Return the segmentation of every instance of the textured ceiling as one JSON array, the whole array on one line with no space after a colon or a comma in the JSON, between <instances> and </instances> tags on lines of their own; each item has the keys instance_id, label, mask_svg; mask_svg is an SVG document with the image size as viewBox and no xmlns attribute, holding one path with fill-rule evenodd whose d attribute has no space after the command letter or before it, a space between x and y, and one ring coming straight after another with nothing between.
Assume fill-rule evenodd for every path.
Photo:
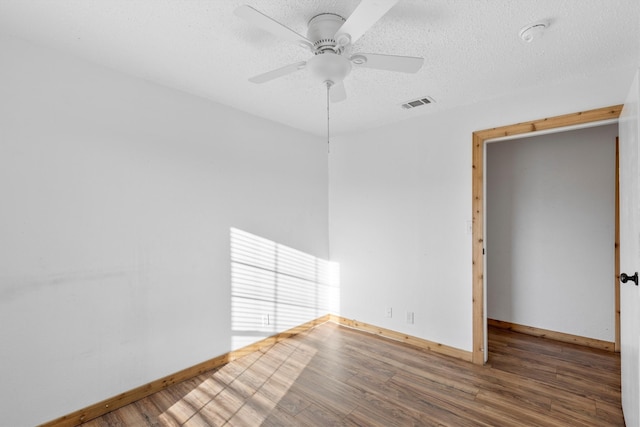
<instances>
[{"instance_id":1,"label":"textured ceiling","mask_svg":"<svg viewBox=\"0 0 640 427\"><path fill-rule=\"evenodd\" d=\"M416 75L355 68L345 81L348 100L331 105L332 133L340 133L359 130L476 102L533 87L602 73L614 68L637 67L640 48L640 1L632 0L402 0L354 45L352 51L425 57L425 65ZM348 17L358 4L359 0L189 0L0 0L0 32L61 50L120 71L222 103L277 122L318 134L326 131L326 89L304 70L261 85L248 82L249 77L292 63L309 59L308 51L251 26L232 12L240 5L248 4L302 34L306 34L306 22L320 12L332 12ZM522 26L540 20L550 20L550 26L543 38L526 45L517 34ZM432 97L437 103L411 110L400 109L400 103L426 95Z\"/></svg>"}]
</instances>

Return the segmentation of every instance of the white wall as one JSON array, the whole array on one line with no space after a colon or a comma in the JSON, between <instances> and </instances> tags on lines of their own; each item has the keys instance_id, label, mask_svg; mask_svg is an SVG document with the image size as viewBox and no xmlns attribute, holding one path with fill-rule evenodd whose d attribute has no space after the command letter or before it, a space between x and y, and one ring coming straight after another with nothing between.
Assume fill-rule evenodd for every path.
<instances>
[{"instance_id":1,"label":"white wall","mask_svg":"<svg viewBox=\"0 0 640 427\"><path fill-rule=\"evenodd\" d=\"M398 124L334 138L330 158L330 227L331 259L341 264L341 315L395 330L469 351L472 347L472 318L471 235L467 233L466 224L471 218L471 141L472 131L623 103L634 70L611 69L608 75L580 76L573 80L430 115L420 116L420 107L406 114L416 116ZM405 322L405 311L414 311L415 324L410 325ZM393 318L385 318L385 309L388 305L393 308Z\"/></svg>"},{"instance_id":2,"label":"white wall","mask_svg":"<svg viewBox=\"0 0 640 427\"><path fill-rule=\"evenodd\" d=\"M11 39L0 39L0 196L0 403L0 425L25 426L43 422L231 350L230 287L230 230L232 226L324 259L328 257L327 218L327 145L320 139L240 112Z\"/></svg>"},{"instance_id":3,"label":"white wall","mask_svg":"<svg viewBox=\"0 0 640 427\"><path fill-rule=\"evenodd\" d=\"M489 318L613 342L615 338L614 265L615 217L615 141L618 131L617 124L487 144L485 171L486 185L487 314Z\"/></svg>"}]
</instances>

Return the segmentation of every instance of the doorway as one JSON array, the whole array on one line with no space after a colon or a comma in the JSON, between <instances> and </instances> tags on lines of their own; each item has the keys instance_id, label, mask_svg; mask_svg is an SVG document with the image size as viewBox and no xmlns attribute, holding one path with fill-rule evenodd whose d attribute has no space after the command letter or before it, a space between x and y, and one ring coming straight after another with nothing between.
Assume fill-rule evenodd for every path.
<instances>
[{"instance_id":1,"label":"doorway","mask_svg":"<svg viewBox=\"0 0 640 427\"><path fill-rule=\"evenodd\" d=\"M582 127L617 121L623 106L616 106L576 113L480 131L473 132L472 207L473 228L472 253L473 289L473 343L472 358L474 363L482 364L486 361L487 349L486 301L485 278L485 196L485 173L484 169L486 148L487 141L499 138L509 138L515 135L520 135L536 133L538 135L555 131L561 128ZM619 300L616 296L615 306L616 348L619 348ZM618 286L617 278L610 279Z\"/></svg>"},{"instance_id":2,"label":"doorway","mask_svg":"<svg viewBox=\"0 0 640 427\"><path fill-rule=\"evenodd\" d=\"M486 184L485 199L485 284L488 325L496 327L610 351L614 351L614 299L610 279L614 273L615 144L619 124L613 123L542 135L532 134L505 141L488 142L486 146L485 179Z\"/></svg>"}]
</instances>

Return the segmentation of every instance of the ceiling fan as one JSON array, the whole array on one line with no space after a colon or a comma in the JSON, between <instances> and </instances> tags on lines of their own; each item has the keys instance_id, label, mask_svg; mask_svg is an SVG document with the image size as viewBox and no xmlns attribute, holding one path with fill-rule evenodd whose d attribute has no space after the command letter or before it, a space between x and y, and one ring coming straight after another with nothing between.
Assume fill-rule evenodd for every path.
<instances>
[{"instance_id":1,"label":"ceiling fan","mask_svg":"<svg viewBox=\"0 0 640 427\"><path fill-rule=\"evenodd\" d=\"M330 98L333 103L347 99L343 80L352 71L352 66L408 73L416 73L422 66L425 58L367 53L345 54L349 47L354 43L374 24L396 4L399 0L362 0L353 13L346 19L334 13L322 13L310 18L306 37L300 34L250 6L244 5L237 8L234 13L253 25L300 46L315 54L310 59L294 63L253 77L248 80L254 83L264 83L297 71L306 68L330 89Z\"/></svg>"}]
</instances>

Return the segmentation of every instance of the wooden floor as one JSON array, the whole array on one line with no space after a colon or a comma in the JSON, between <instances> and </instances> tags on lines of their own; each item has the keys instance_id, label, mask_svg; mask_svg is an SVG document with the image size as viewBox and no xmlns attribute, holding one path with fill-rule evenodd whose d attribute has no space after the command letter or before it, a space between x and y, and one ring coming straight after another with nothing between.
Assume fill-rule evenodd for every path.
<instances>
[{"instance_id":1,"label":"wooden floor","mask_svg":"<svg viewBox=\"0 0 640 427\"><path fill-rule=\"evenodd\" d=\"M168 389L84 424L88 427L111 426L342 426L624 426L620 400L620 360L617 354L496 329L490 329L490 363L483 367L409 347L365 333L327 323L305 333L233 362L219 369Z\"/></svg>"}]
</instances>

